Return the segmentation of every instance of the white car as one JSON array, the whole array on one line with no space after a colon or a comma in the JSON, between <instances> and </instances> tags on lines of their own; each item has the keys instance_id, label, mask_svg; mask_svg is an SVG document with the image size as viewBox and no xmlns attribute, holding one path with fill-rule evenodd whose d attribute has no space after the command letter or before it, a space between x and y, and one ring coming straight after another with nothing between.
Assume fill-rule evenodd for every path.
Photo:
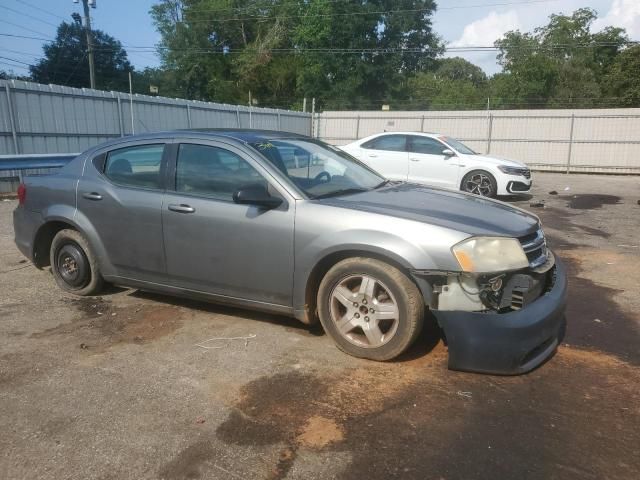
<instances>
[{"instance_id":1,"label":"white car","mask_svg":"<svg viewBox=\"0 0 640 480\"><path fill-rule=\"evenodd\" d=\"M339 148L360 160L390 180L399 180L464 191L487 197L528 193L532 184L530 169L525 164L515 161L478 154L458 140L438 134L411 132L387 132L370 136Z\"/></svg>"}]
</instances>

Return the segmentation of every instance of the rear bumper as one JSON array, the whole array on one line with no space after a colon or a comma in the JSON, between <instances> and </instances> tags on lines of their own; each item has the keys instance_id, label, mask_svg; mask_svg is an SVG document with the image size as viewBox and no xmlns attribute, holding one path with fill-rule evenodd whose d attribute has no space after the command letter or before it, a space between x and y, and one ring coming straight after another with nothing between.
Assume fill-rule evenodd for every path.
<instances>
[{"instance_id":1,"label":"rear bumper","mask_svg":"<svg viewBox=\"0 0 640 480\"><path fill-rule=\"evenodd\" d=\"M450 311L437 311L433 312L446 335L449 353L449 369L508 375L522 374L535 368L553 355L564 334L565 322L564 314L567 297L567 283L565 267L558 261L555 267L555 279L551 290L521 310L502 314L492 313Z\"/></svg>"},{"instance_id":2,"label":"rear bumper","mask_svg":"<svg viewBox=\"0 0 640 480\"><path fill-rule=\"evenodd\" d=\"M14 237L15 243L20 252L31 261L34 262L33 253L33 244L36 233L42 222L41 217L39 213L29 211L22 206L18 206L13 212Z\"/></svg>"}]
</instances>

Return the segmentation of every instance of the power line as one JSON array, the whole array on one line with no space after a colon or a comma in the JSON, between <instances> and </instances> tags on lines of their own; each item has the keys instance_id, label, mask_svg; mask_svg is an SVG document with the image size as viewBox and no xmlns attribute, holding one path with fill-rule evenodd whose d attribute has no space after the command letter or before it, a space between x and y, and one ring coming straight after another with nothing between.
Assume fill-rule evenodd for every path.
<instances>
[{"instance_id":1,"label":"power line","mask_svg":"<svg viewBox=\"0 0 640 480\"><path fill-rule=\"evenodd\" d=\"M32 19L46 24L52 26L57 27L57 25L45 20L40 19L32 15L19 11L3 5L0 5L0 8L3 8L10 11L18 14Z\"/></svg>"},{"instance_id":2,"label":"power line","mask_svg":"<svg viewBox=\"0 0 640 480\"><path fill-rule=\"evenodd\" d=\"M259 9L267 9L288 8L300 6L300 2L294 2L288 3L283 2L278 4L268 3L255 3L250 6L208 9L204 8L188 8L182 13L213 13L234 12L239 13ZM438 11L445 10L506 6L513 6L546 3L556 2L562 0L526 0L518 2L501 2L466 5L444 6L439 6L436 8L427 8L418 10L434 10ZM341 0L327 0L323 3L330 4L335 4L344 3L345 6L362 7L362 3L356 4ZM310 14L309 17L326 16L321 14ZM252 18L274 18L272 17L266 17L258 16ZM310 4L306 4L307 9ZM372 14L378 12L368 12ZM408 11L416 11L414 10L405 10Z\"/></svg>"},{"instance_id":3,"label":"power line","mask_svg":"<svg viewBox=\"0 0 640 480\"><path fill-rule=\"evenodd\" d=\"M294 48L280 48L259 50L272 53L318 53L341 54L414 54L439 52L441 49L409 48L398 47L380 48ZM505 48L505 50L517 51L522 50L530 51L541 50L586 49L591 48L610 47L633 46L640 44L638 41L628 41L626 42L593 42L585 44L560 44L521 46ZM231 54L238 54L243 52L247 49L242 49L225 51L199 47L173 48L155 45L151 46L141 46L122 44L127 51L138 53L153 53L158 50L170 50L174 52L181 52L224 55ZM443 52L465 52L498 51L504 48L493 46L467 46L463 47L444 47ZM0 33L1 36L49 41L53 41L56 39L21 35ZM116 49L96 46L96 50L111 51Z\"/></svg>"},{"instance_id":4,"label":"power line","mask_svg":"<svg viewBox=\"0 0 640 480\"><path fill-rule=\"evenodd\" d=\"M31 29L22 25L13 23L6 20L0 19L0 22L8 24L37 34L42 35L46 37L48 35L44 33L36 30Z\"/></svg>"},{"instance_id":5,"label":"power line","mask_svg":"<svg viewBox=\"0 0 640 480\"><path fill-rule=\"evenodd\" d=\"M66 18L45 9L39 6L34 5L26 1L22 0L14 0L17 2L30 7L38 10L44 13L60 19L65 20Z\"/></svg>"},{"instance_id":6,"label":"power line","mask_svg":"<svg viewBox=\"0 0 640 480\"><path fill-rule=\"evenodd\" d=\"M30 39L46 41L52 41L55 39L51 38L46 38L29 36L13 34L0 33L0 36L3 36L17 38Z\"/></svg>"}]
</instances>

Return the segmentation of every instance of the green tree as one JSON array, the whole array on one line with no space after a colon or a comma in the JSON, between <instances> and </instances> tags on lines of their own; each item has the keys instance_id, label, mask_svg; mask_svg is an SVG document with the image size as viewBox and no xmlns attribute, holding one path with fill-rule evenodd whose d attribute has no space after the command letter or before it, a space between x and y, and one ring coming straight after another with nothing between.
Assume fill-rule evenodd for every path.
<instances>
[{"instance_id":1,"label":"green tree","mask_svg":"<svg viewBox=\"0 0 640 480\"><path fill-rule=\"evenodd\" d=\"M86 37L84 29L80 21L80 17L76 15L72 23L62 22L58 28L56 37L54 41L43 46L44 56L38 63L30 67L31 76L34 81L41 83L55 83L75 87L86 87L90 86ZM120 42L109 35L99 30L93 30L93 38L95 65L96 83L97 89L128 91L128 73L133 69Z\"/></svg>"},{"instance_id":2,"label":"green tree","mask_svg":"<svg viewBox=\"0 0 640 480\"><path fill-rule=\"evenodd\" d=\"M636 45L625 50L618 55L611 64L610 71L605 79L608 94L614 97L617 105L627 107L640 107L640 45Z\"/></svg>"},{"instance_id":3,"label":"green tree","mask_svg":"<svg viewBox=\"0 0 640 480\"><path fill-rule=\"evenodd\" d=\"M162 0L150 10L161 37L160 51L163 67L177 72L182 81L180 87L184 97L229 102L248 102L249 93L263 106L289 106L299 104L301 97L316 97L319 105L328 108L355 108L386 103L392 98L406 96L407 76L431 67L435 59L442 51L441 41L432 30L430 18L435 10L435 0L361 0L353 2L338 2L330 0L276 0L255 2L244 0Z\"/></svg>"},{"instance_id":4,"label":"green tree","mask_svg":"<svg viewBox=\"0 0 640 480\"><path fill-rule=\"evenodd\" d=\"M602 92L607 89L604 82L605 74L629 40L624 29L609 27L600 32L591 33L591 25L598 15L593 9L581 8L569 15L550 15L548 24L529 33L517 31L509 32L495 44L500 49L498 59L503 68L503 74L494 77L491 81L492 102L498 106L560 107L565 106L585 107L602 105Z\"/></svg>"},{"instance_id":5,"label":"green tree","mask_svg":"<svg viewBox=\"0 0 640 480\"><path fill-rule=\"evenodd\" d=\"M441 110L450 109L480 109L486 106L488 94L488 82L486 74L477 66L459 57L438 60L436 69L432 72L420 72L408 79L408 88L412 101L407 105L412 108L437 109ZM398 105L402 108L409 108L406 106Z\"/></svg>"}]
</instances>

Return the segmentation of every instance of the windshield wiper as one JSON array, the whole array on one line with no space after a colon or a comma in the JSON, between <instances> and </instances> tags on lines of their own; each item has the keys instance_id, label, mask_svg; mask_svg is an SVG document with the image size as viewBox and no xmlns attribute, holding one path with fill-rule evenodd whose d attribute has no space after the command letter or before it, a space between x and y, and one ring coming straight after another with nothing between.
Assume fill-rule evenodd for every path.
<instances>
[{"instance_id":1,"label":"windshield wiper","mask_svg":"<svg viewBox=\"0 0 640 480\"><path fill-rule=\"evenodd\" d=\"M313 199L319 199L337 196L350 194L355 193L360 193L368 191L368 189L358 188L346 188L313 196Z\"/></svg>"},{"instance_id":2,"label":"windshield wiper","mask_svg":"<svg viewBox=\"0 0 640 480\"><path fill-rule=\"evenodd\" d=\"M390 182L391 181L387 179L387 180L382 181L382 182L374 187L374 189L378 189L389 184Z\"/></svg>"}]
</instances>

